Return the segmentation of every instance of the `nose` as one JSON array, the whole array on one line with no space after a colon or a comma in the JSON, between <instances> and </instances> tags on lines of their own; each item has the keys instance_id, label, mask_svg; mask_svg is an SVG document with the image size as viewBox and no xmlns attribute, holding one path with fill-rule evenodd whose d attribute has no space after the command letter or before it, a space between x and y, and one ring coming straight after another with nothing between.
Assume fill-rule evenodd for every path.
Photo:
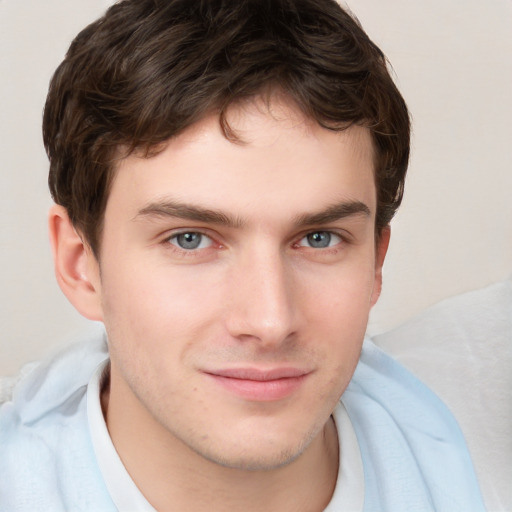
<instances>
[{"instance_id":1,"label":"nose","mask_svg":"<svg viewBox=\"0 0 512 512\"><path fill-rule=\"evenodd\" d=\"M281 255L279 250L268 248L261 249L242 256L232 269L230 280L230 294L229 309L227 313L227 328L231 335L241 340L254 340L262 347L272 348L291 339L296 331L297 311L297 298L294 293L294 282L292 269L287 265L285 256Z\"/></svg>"}]
</instances>

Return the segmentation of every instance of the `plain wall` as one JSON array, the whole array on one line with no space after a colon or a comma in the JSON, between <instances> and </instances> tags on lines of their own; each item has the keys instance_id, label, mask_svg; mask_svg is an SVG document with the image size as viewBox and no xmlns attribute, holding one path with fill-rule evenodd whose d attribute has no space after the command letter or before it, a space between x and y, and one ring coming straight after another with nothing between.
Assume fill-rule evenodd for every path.
<instances>
[{"instance_id":1,"label":"plain wall","mask_svg":"<svg viewBox=\"0 0 512 512\"><path fill-rule=\"evenodd\" d=\"M390 329L438 300L503 279L512 274L512 171L511 115L512 111L512 1L436 0L423 1L389 0L349 0L348 5L393 64L396 79L413 115L414 128L413 151L404 204L392 225L392 241L384 273L383 294L373 313L368 331L373 334ZM49 80L76 32L99 15L110 2L97 0L0 0L0 319L2 331L0 342L0 375L14 374L23 363L37 359L87 328L88 322L81 318L66 301L55 283L47 238L46 213L51 203L46 184L48 166L40 134L42 110Z\"/></svg>"}]
</instances>

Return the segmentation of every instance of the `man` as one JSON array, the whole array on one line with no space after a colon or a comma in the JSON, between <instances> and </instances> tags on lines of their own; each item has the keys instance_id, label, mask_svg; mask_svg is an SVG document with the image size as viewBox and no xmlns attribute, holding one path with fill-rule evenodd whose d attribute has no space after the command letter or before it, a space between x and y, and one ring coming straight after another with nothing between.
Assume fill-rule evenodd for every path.
<instances>
[{"instance_id":1,"label":"man","mask_svg":"<svg viewBox=\"0 0 512 512\"><path fill-rule=\"evenodd\" d=\"M58 283L72 304L87 318L104 322L108 343L108 359L100 343L77 346L31 373L0 413L0 504L3 510L243 510L250 511L393 510L484 510L462 435L448 411L423 385L367 341L362 349L369 311L380 295L382 268L390 236L389 223L401 200L409 152L409 119L406 105L390 78L384 57L355 21L332 0L124 0L78 35L51 82L44 118L44 140L50 160L50 188L56 204L50 211L49 226Z\"/></svg>"}]
</instances>

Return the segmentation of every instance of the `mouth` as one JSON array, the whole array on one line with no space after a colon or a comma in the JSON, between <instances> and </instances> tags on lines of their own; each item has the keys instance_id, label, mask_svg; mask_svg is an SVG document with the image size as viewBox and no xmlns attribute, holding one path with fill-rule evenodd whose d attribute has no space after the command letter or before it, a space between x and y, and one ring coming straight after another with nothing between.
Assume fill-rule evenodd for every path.
<instances>
[{"instance_id":1,"label":"mouth","mask_svg":"<svg viewBox=\"0 0 512 512\"><path fill-rule=\"evenodd\" d=\"M288 397L297 392L307 378L311 373L311 371L298 368L286 367L281 368L264 369L250 368L234 368L209 371L204 372L210 379L225 390L239 397L249 401L264 402L281 400Z\"/></svg>"}]
</instances>

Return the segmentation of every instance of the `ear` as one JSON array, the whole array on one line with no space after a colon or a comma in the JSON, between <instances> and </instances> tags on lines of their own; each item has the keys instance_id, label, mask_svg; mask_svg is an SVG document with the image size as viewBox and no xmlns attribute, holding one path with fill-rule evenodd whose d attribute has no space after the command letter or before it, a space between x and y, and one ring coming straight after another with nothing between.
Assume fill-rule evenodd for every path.
<instances>
[{"instance_id":1,"label":"ear","mask_svg":"<svg viewBox=\"0 0 512 512\"><path fill-rule=\"evenodd\" d=\"M92 251L77 232L71 222L65 208L55 204L50 210L48 220L50 241L53 254L55 272L58 284L65 295L78 312L88 319L102 321L101 293L99 265Z\"/></svg>"},{"instance_id":2,"label":"ear","mask_svg":"<svg viewBox=\"0 0 512 512\"><path fill-rule=\"evenodd\" d=\"M380 295L382 287L382 269L389 244L391 231L389 225L382 229L376 242L376 250L375 273L374 285L371 297L371 306L373 307L376 303Z\"/></svg>"}]
</instances>

